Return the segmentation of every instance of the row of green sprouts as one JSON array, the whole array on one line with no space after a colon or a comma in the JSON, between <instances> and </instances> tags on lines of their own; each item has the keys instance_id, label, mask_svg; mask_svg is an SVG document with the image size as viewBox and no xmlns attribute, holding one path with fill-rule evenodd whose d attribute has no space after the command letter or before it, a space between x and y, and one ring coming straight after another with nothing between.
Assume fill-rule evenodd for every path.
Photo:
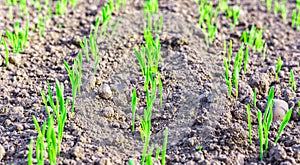
<instances>
[{"instance_id":1,"label":"row of green sprouts","mask_svg":"<svg viewBox=\"0 0 300 165\"><path fill-rule=\"evenodd\" d=\"M54 98L49 83L48 84L48 95L41 91L43 102L45 106L48 117L48 120L44 121L41 128L40 127L38 121L35 116L32 116L35 127L38 134L35 145L35 159L37 162L33 161L34 156L33 152L34 144L33 138L31 138L28 155L28 164L37 164L41 165L46 163L53 165L57 164L57 158L60 154L61 148L61 144L63 137L64 126L67 120L69 103L71 100L71 117L74 113L77 93L80 95L80 90L82 83L82 75L83 53L86 58L86 62L90 62L90 55L94 61L95 60L99 59L98 49L96 41L98 37L98 30L100 23L100 18L97 17L94 31L91 31L89 38L89 43L84 36L83 42L79 42L83 50L78 53L78 57L74 61L73 65L70 67L68 63L64 60L64 65L68 73L71 86L72 86L72 100L65 99L64 94L64 85L57 80L55 80L56 94ZM106 30L109 26L108 27L112 14L112 12L116 12L122 6L120 4L125 5L126 1L116 1L116 3L113 1L108 1L102 10L102 24L100 32L100 37L107 35ZM47 157L50 160L46 161ZM50 109L48 104L50 104Z\"/></svg>"},{"instance_id":2,"label":"row of green sprouts","mask_svg":"<svg viewBox=\"0 0 300 165\"><path fill-rule=\"evenodd\" d=\"M146 21L146 25L144 28L144 36L145 44L139 49L135 48L134 51L139 63L142 74L144 78L144 91L146 98L145 100L146 106L144 109L144 114L139 119L141 126L139 130L141 138L144 144L142 152L142 156L140 164L153 164L152 158L152 154L154 150L153 144L149 149L150 144L151 132L152 123L151 125L152 110L159 91L160 98L160 106L162 109L162 97L163 87L160 73L158 68L159 64L162 60L161 53L161 48L159 34L162 29L162 17L157 17L159 7L158 0L149 0L145 2L143 10L144 10L144 17ZM166 164L166 150L167 142L168 128L165 129L162 151L160 147L156 147L156 159L159 160L159 155L161 151L161 164ZM137 92L136 87L132 93L132 132L134 135L135 127L135 115L137 104ZM130 164L134 164L134 162L130 159L128 163Z\"/></svg>"}]
</instances>

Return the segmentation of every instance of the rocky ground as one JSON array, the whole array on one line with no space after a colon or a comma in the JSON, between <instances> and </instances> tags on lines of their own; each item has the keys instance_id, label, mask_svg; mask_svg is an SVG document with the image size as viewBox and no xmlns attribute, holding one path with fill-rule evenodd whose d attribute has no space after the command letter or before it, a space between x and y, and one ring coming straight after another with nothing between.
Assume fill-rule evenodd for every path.
<instances>
[{"instance_id":1,"label":"rocky ground","mask_svg":"<svg viewBox=\"0 0 300 165\"><path fill-rule=\"evenodd\" d=\"M217 18L218 34L212 45L207 46L202 32L198 24L199 13L197 4L191 0L168 1L164 0L159 3L160 13L163 17L163 29L160 35L162 48L161 52L163 60L160 67L163 83L163 105L161 109L156 103L153 112L151 142L154 146L162 145L164 128L169 127L167 150L167 164L300 164L300 138L298 104L300 97L300 87L294 92L288 83L290 68L294 72L296 85L299 84L300 41L298 37L300 33L290 26L291 11L295 8L295 2L287 1L288 21L284 23L281 17L268 12L265 4L260 1L229 1L230 6L239 5L241 9L238 25L230 28L231 21L221 12ZM95 75L93 71L93 65L84 61L82 93L76 101L75 115L69 117L65 127L64 138L62 144L62 152L58 159L59 164L126 164L129 158L138 162L141 155L143 145L138 130L131 134L131 91L135 87L142 92L143 80L133 49L142 45L144 20L142 8L144 1L127 1L127 5L113 15L113 21L120 20L113 35L97 40L101 58ZM71 87L68 74L63 64L64 59L71 65L81 48L78 43L93 27L96 17L100 16L104 2L90 1L80 1L75 9L70 8L65 15L53 18L46 26L45 36L40 38L34 28L37 23L36 16L39 12L29 4L30 22L29 40L25 51L18 54L10 54L10 65L6 68L4 63L5 51L2 44L0 50L0 164L27 164L27 157L30 138L37 136L31 116L35 115L41 124L47 116L39 91L47 91L47 80L54 91L55 78L64 83L66 96L71 98ZM223 41L233 40L233 51L235 55L241 44L239 39L244 29L250 29L252 25L263 29L263 37L268 46L265 60L262 60L261 54L250 50L247 72L240 75L239 99L228 97L226 84L222 76L224 72L223 63ZM269 150L261 162L259 158L259 143L257 129L257 110L263 108L267 100L268 91L271 86L275 87L276 106L283 107L284 112L294 105L292 118L275 146L274 142L279 128L280 118L275 118L269 134L270 142ZM25 22L23 17L18 17L18 10L13 10L14 21L9 18L9 7L1 0L0 5L0 29L3 37L6 29L12 29L15 20ZM247 103L251 104L251 114L253 129L253 145L249 144L246 107ZM138 92L139 99L136 119L143 114L143 93ZM278 56L282 59L283 65L279 75L279 80L275 80L275 70ZM257 88L257 109L252 106L253 88ZM204 147L199 151L198 146Z\"/></svg>"}]
</instances>

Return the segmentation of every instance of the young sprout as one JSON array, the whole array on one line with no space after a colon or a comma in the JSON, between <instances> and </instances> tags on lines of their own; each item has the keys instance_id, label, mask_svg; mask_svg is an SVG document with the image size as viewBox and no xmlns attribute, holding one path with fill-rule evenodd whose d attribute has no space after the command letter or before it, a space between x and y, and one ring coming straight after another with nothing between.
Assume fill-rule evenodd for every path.
<instances>
[{"instance_id":1,"label":"young sprout","mask_svg":"<svg viewBox=\"0 0 300 165\"><path fill-rule=\"evenodd\" d=\"M287 12L285 6L282 5L281 8L281 15L284 22L285 24L287 16Z\"/></svg>"},{"instance_id":2,"label":"young sprout","mask_svg":"<svg viewBox=\"0 0 300 165\"><path fill-rule=\"evenodd\" d=\"M134 133L135 117L136 108L137 100L136 89L135 87L132 93L132 135Z\"/></svg>"},{"instance_id":3,"label":"young sprout","mask_svg":"<svg viewBox=\"0 0 300 165\"><path fill-rule=\"evenodd\" d=\"M292 68L290 71L290 75L289 84L291 84L291 88L295 91L296 91L296 87L294 75Z\"/></svg>"},{"instance_id":4,"label":"young sprout","mask_svg":"<svg viewBox=\"0 0 300 165\"><path fill-rule=\"evenodd\" d=\"M274 12L275 16L277 16L280 9L280 6L278 0L275 0L274 5Z\"/></svg>"},{"instance_id":5,"label":"young sprout","mask_svg":"<svg viewBox=\"0 0 300 165\"><path fill-rule=\"evenodd\" d=\"M254 91L253 100L253 105L256 109L257 97L257 91L255 87Z\"/></svg>"},{"instance_id":6,"label":"young sprout","mask_svg":"<svg viewBox=\"0 0 300 165\"><path fill-rule=\"evenodd\" d=\"M197 150L198 148L198 151L201 151L203 148L203 146L199 145L201 146L198 146Z\"/></svg>"},{"instance_id":7,"label":"young sprout","mask_svg":"<svg viewBox=\"0 0 300 165\"><path fill-rule=\"evenodd\" d=\"M244 74L246 74L247 68L248 59L249 49L247 44L246 47L244 55Z\"/></svg>"},{"instance_id":8,"label":"young sprout","mask_svg":"<svg viewBox=\"0 0 300 165\"><path fill-rule=\"evenodd\" d=\"M33 138L31 138L30 141L28 155L27 161L28 159L28 165L33 165L33 155L32 157L33 153Z\"/></svg>"},{"instance_id":9,"label":"young sprout","mask_svg":"<svg viewBox=\"0 0 300 165\"><path fill-rule=\"evenodd\" d=\"M258 110L258 115L257 113L258 117L258 129L259 143L260 159L263 160L263 156L264 152L263 146L264 142L262 141L264 141L263 132L262 117L262 114L260 110Z\"/></svg>"},{"instance_id":10,"label":"young sprout","mask_svg":"<svg viewBox=\"0 0 300 165\"><path fill-rule=\"evenodd\" d=\"M267 9L269 13L271 12L272 2L272 0L266 0Z\"/></svg>"},{"instance_id":11,"label":"young sprout","mask_svg":"<svg viewBox=\"0 0 300 165\"><path fill-rule=\"evenodd\" d=\"M289 121L291 117L292 113L292 107L290 110L289 108L289 112L288 110L283 120L280 125L279 129L275 142L276 145L278 141L278 140L281 135L283 130Z\"/></svg>"},{"instance_id":12,"label":"young sprout","mask_svg":"<svg viewBox=\"0 0 300 165\"><path fill-rule=\"evenodd\" d=\"M162 157L161 164L164 165L166 164L166 156L167 142L168 133L169 131L167 126L164 132L164 139L162 151Z\"/></svg>"},{"instance_id":13,"label":"young sprout","mask_svg":"<svg viewBox=\"0 0 300 165\"><path fill-rule=\"evenodd\" d=\"M250 104L247 104L246 109L247 107L247 112L248 126L248 130L249 136L250 144L252 144L252 130L251 119L251 115Z\"/></svg>"},{"instance_id":14,"label":"young sprout","mask_svg":"<svg viewBox=\"0 0 300 165\"><path fill-rule=\"evenodd\" d=\"M280 56L279 58L278 56L276 68L275 79L278 80L278 74L281 69L283 63Z\"/></svg>"}]
</instances>

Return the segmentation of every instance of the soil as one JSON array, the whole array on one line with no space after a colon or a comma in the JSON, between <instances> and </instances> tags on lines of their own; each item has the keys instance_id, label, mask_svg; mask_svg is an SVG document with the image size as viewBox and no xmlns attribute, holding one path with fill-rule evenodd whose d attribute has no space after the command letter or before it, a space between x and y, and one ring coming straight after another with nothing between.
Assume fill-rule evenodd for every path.
<instances>
[{"instance_id":1,"label":"soil","mask_svg":"<svg viewBox=\"0 0 300 165\"><path fill-rule=\"evenodd\" d=\"M265 4L258 0L230 1L229 6L239 5L241 9L238 25L230 28L231 20L226 17L224 13L220 13L217 18L218 33L212 45L207 46L202 32L198 24L199 13L197 4L192 1L171 1L163 0L159 2L160 14L163 18L163 28L160 38L162 48L161 53L163 60L159 67L163 82L163 108L159 107L158 100L154 107L152 119L151 145L155 147L163 145L163 132L167 126L169 130L167 149L167 164L300 164L300 138L298 104L300 97L300 87L294 92L288 83L290 68L294 71L296 86L300 80L300 45L299 32L291 27L290 19L285 23L281 17L268 12ZM92 73L94 64L83 61L83 84L81 92L76 101L75 115L69 115L65 128L61 154L58 158L58 164L127 164L129 158L137 164L141 157L143 144L138 129L132 134L131 129L131 91L137 87L138 107L136 117L136 128L140 127L139 116L143 115L144 101L143 80L137 59L134 53L134 48L138 48L144 43L143 38L144 17L142 7L144 1L127 1L127 5L113 15L113 22L120 20L113 34L98 40L98 46L101 56L96 74ZM10 53L10 65L6 68L4 62L5 51L3 46L0 47L0 157L0 164L27 164L27 158L30 138L37 136L32 119L33 114L41 124L47 117L40 93L41 89L46 92L48 81L54 92L55 78L64 83L66 97L71 98L71 85L63 61L72 64L81 48L78 42L88 35L94 24L96 17L100 16L104 2L91 1L80 1L75 9L69 9L65 15L53 18L47 25L44 37L40 38L34 28L37 23L38 10L29 4L30 22L29 40L25 51L15 55ZM247 73L241 72L239 86L239 99L227 96L227 87L223 78L223 41L233 40L234 56L241 45L239 38L245 29L250 29L252 25L263 29L263 37L268 46L265 60L262 60L262 54L250 49ZM280 120L273 122L269 135L270 141L269 149L262 162L259 158L259 142L257 130L257 110L262 109L267 101L268 90L271 86L275 86L275 98L288 103L289 108L293 107L293 115L279 140L278 144L274 144L279 127ZM25 22L24 17L18 17L17 6L13 11L14 20L9 19L9 7L1 0L0 5L0 29L3 37L6 29L12 29L14 21ZM253 145L249 143L246 106L251 103L251 117L253 128ZM283 65L279 75L279 80L275 80L275 70L278 56L282 59ZM253 107L253 88L257 88L257 108ZM107 87L109 97L103 98L99 91ZM295 8L295 2L287 1L288 12ZM287 18L292 18L290 12ZM203 150L197 150L200 145ZM161 164L157 160L154 164Z\"/></svg>"}]
</instances>

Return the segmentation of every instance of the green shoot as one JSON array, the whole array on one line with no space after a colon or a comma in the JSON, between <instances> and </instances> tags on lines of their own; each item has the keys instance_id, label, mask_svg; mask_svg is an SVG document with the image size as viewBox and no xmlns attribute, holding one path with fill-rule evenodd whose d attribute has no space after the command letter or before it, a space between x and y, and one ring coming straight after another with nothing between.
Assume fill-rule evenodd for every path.
<instances>
[{"instance_id":1,"label":"green shoot","mask_svg":"<svg viewBox=\"0 0 300 165\"><path fill-rule=\"evenodd\" d=\"M291 84L291 88L295 91L296 91L296 87L294 75L293 71L291 68L290 73L289 84Z\"/></svg>"},{"instance_id":2,"label":"green shoot","mask_svg":"<svg viewBox=\"0 0 300 165\"><path fill-rule=\"evenodd\" d=\"M159 156L161 149L159 145L156 150L156 160L160 159L159 158Z\"/></svg>"},{"instance_id":3,"label":"green shoot","mask_svg":"<svg viewBox=\"0 0 300 165\"><path fill-rule=\"evenodd\" d=\"M81 42L79 43L81 47L83 50L83 52L86 58L87 62L89 62L89 56L88 52L89 54L88 49L88 43L86 37L84 36L83 42L79 41Z\"/></svg>"},{"instance_id":4,"label":"green shoot","mask_svg":"<svg viewBox=\"0 0 300 165\"><path fill-rule=\"evenodd\" d=\"M277 16L280 9L280 6L278 0L275 0L274 5L274 12L275 16Z\"/></svg>"},{"instance_id":5,"label":"green shoot","mask_svg":"<svg viewBox=\"0 0 300 165\"><path fill-rule=\"evenodd\" d=\"M65 67L69 75L70 82L72 87L72 113L74 113L75 103L77 92L78 91L79 91L81 85L82 69L82 55L81 51L78 55L78 59L75 59L75 61L73 65L72 70L70 68L67 62L65 60L64 63Z\"/></svg>"},{"instance_id":6,"label":"green shoot","mask_svg":"<svg viewBox=\"0 0 300 165\"><path fill-rule=\"evenodd\" d=\"M248 126L248 130L250 143L252 146L252 130L251 119L251 115L250 104L247 104L246 109L247 107L247 112Z\"/></svg>"},{"instance_id":7,"label":"green shoot","mask_svg":"<svg viewBox=\"0 0 300 165\"><path fill-rule=\"evenodd\" d=\"M271 12L272 2L272 0L266 0L267 9L269 13Z\"/></svg>"},{"instance_id":8,"label":"green shoot","mask_svg":"<svg viewBox=\"0 0 300 165\"><path fill-rule=\"evenodd\" d=\"M128 162L129 165L135 165L133 160L129 159Z\"/></svg>"},{"instance_id":9,"label":"green shoot","mask_svg":"<svg viewBox=\"0 0 300 165\"><path fill-rule=\"evenodd\" d=\"M14 26L14 32L8 32L10 31L6 30L6 35L10 42L13 49L13 53L19 53L19 51L24 51L24 49L26 45L28 39L28 35L29 27L28 22L27 20L25 30L20 30L20 26L19 22L15 23Z\"/></svg>"},{"instance_id":10,"label":"green shoot","mask_svg":"<svg viewBox=\"0 0 300 165\"><path fill-rule=\"evenodd\" d=\"M168 133L169 131L167 126L164 132L164 139L162 151L162 157L161 164L164 165L166 164L166 155L167 141Z\"/></svg>"},{"instance_id":11,"label":"green shoot","mask_svg":"<svg viewBox=\"0 0 300 165\"><path fill-rule=\"evenodd\" d=\"M289 108L289 112L288 110L283 120L280 125L279 129L275 142L276 145L278 141L278 140L281 135L283 130L289 121L291 117L292 113L292 107L290 110Z\"/></svg>"},{"instance_id":12,"label":"green shoot","mask_svg":"<svg viewBox=\"0 0 300 165\"><path fill-rule=\"evenodd\" d=\"M221 12L225 12L228 8L228 0L219 0L218 5L220 9Z\"/></svg>"},{"instance_id":13,"label":"green shoot","mask_svg":"<svg viewBox=\"0 0 300 165\"><path fill-rule=\"evenodd\" d=\"M43 17L40 17L38 21L39 35L41 37L43 37L44 36L45 28Z\"/></svg>"},{"instance_id":14,"label":"green shoot","mask_svg":"<svg viewBox=\"0 0 300 165\"><path fill-rule=\"evenodd\" d=\"M232 88L232 83L229 76L229 66L227 60L226 62L226 58L224 58L224 65L225 71L225 75L223 75L223 76L228 87L228 95L231 96Z\"/></svg>"},{"instance_id":15,"label":"green shoot","mask_svg":"<svg viewBox=\"0 0 300 165\"><path fill-rule=\"evenodd\" d=\"M264 141L263 143L264 140L263 133L262 116L262 114L260 110L258 110L258 115L257 113L258 117L258 134L259 138L260 154L260 159L263 160L263 156L264 152L263 145Z\"/></svg>"},{"instance_id":16,"label":"green shoot","mask_svg":"<svg viewBox=\"0 0 300 165\"><path fill-rule=\"evenodd\" d=\"M203 146L199 145L201 146L198 146L197 150L200 151L203 149Z\"/></svg>"},{"instance_id":17,"label":"green shoot","mask_svg":"<svg viewBox=\"0 0 300 165\"><path fill-rule=\"evenodd\" d=\"M244 55L244 74L246 74L247 68L248 59L249 49L247 44Z\"/></svg>"},{"instance_id":18,"label":"green shoot","mask_svg":"<svg viewBox=\"0 0 300 165\"><path fill-rule=\"evenodd\" d=\"M28 165L33 165L33 156L32 158L33 150L33 138L31 138L30 141L28 155Z\"/></svg>"},{"instance_id":19,"label":"green shoot","mask_svg":"<svg viewBox=\"0 0 300 165\"><path fill-rule=\"evenodd\" d=\"M286 22L287 14L287 12L285 6L282 5L281 8L281 14L284 24Z\"/></svg>"},{"instance_id":20,"label":"green shoot","mask_svg":"<svg viewBox=\"0 0 300 165\"><path fill-rule=\"evenodd\" d=\"M137 98L136 89L135 87L132 93L132 133L134 133L134 132L135 126L134 128L135 124L135 114L136 110Z\"/></svg>"},{"instance_id":21,"label":"green shoot","mask_svg":"<svg viewBox=\"0 0 300 165\"><path fill-rule=\"evenodd\" d=\"M276 68L275 79L278 80L278 74L281 69L283 63L280 56L279 58L278 56Z\"/></svg>"}]
</instances>

